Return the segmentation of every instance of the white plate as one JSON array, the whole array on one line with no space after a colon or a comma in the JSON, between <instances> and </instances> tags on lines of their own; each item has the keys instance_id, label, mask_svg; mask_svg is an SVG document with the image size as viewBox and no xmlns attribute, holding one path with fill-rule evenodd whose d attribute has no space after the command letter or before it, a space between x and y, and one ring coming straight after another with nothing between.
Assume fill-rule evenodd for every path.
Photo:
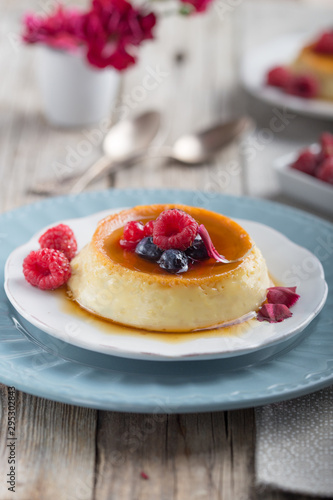
<instances>
[{"instance_id":1,"label":"white plate","mask_svg":"<svg viewBox=\"0 0 333 500\"><path fill-rule=\"evenodd\" d=\"M319 209L325 212L333 215L333 186L300 171L290 168L291 164L295 162L298 157L300 152L295 152L283 156L276 160L273 165L278 177L282 192L290 197L290 198L300 200L306 204ZM317 153L320 149L319 145L313 145L309 148Z\"/></svg>"},{"instance_id":2,"label":"white plate","mask_svg":"<svg viewBox=\"0 0 333 500\"><path fill-rule=\"evenodd\" d=\"M274 277L287 286L297 285L301 298L293 308L293 317L277 324L262 323L252 320L251 327L243 329L237 335L223 331L212 336L205 332L194 338L185 334L180 335L181 340L176 342L168 342L168 334L160 334L157 339L131 328L124 334L123 330L115 324L110 329L106 330L97 326L95 321L89 318L78 316L64 309L64 299L54 292L45 292L33 287L26 282L22 273L22 261L31 250L38 248L38 237L44 232L46 227L24 245L13 251L7 261L5 269L5 291L10 301L18 312L31 323L47 333L62 340L89 350L130 358L156 360L210 359L235 356L255 351L273 344L279 344L302 331L320 311L324 304L327 296L327 288L321 263L311 252L295 244L275 230L257 222L236 219L253 238L265 257L270 271ZM109 210L86 217L62 221L70 226L76 235L79 249L89 242L99 220L114 211Z\"/></svg>"},{"instance_id":3,"label":"white plate","mask_svg":"<svg viewBox=\"0 0 333 500\"><path fill-rule=\"evenodd\" d=\"M248 52L243 59L241 66L241 81L245 89L250 93L259 99L270 104L290 109L302 114L320 118L333 119L333 103L325 100L307 99L289 95L278 89L265 84L267 72L275 66L286 65L291 63L295 58L300 50L305 44L314 39L317 35L308 34L299 34L285 35L268 42L259 47Z\"/></svg>"}]
</instances>

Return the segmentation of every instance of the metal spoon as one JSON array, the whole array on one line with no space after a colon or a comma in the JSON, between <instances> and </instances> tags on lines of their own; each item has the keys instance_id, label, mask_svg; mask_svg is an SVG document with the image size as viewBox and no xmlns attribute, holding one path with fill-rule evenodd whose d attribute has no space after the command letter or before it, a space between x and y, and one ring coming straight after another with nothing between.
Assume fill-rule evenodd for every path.
<instances>
[{"instance_id":1,"label":"metal spoon","mask_svg":"<svg viewBox=\"0 0 333 500\"><path fill-rule=\"evenodd\" d=\"M200 132L184 135L177 139L173 146L170 147L166 146L161 148L156 152L156 156L159 156L180 162L189 166L201 164L209 160L220 150L234 140L239 136L254 127L254 121L249 117L245 116L228 122L218 124ZM150 150L150 156L155 156L152 147Z\"/></svg>"},{"instance_id":2,"label":"metal spoon","mask_svg":"<svg viewBox=\"0 0 333 500\"><path fill-rule=\"evenodd\" d=\"M130 165L133 161L138 159L141 155L145 154L148 147L159 130L161 119L161 114L157 111L148 111L130 120L125 120L120 122L113 126L104 138L103 145L104 156L99 159L82 174L77 174L62 179L57 182L48 182L42 183L29 189L31 193L44 195L66 193L79 193L95 179L105 173L111 173Z\"/></svg>"},{"instance_id":3,"label":"metal spoon","mask_svg":"<svg viewBox=\"0 0 333 500\"><path fill-rule=\"evenodd\" d=\"M161 157L178 161L189 166L196 165L207 161L221 149L241 134L250 129L254 125L252 119L246 116L234 120L216 125L198 133L189 134L182 136L176 141L172 147L150 148L146 153L151 157ZM75 182L71 179L68 179L69 188L67 186L66 192L71 193L76 193L80 192L95 178L118 170L124 166L121 162L115 165L112 161L115 152L113 148L117 147L114 143L114 129L111 129L109 133L105 137L103 146L106 155L94 165ZM59 194L59 186L51 186L48 191L45 184L42 186L38 186L34 188L33 192L39 194ZM61 191L63 191L66 180L62 180ZM134 159L138 160L138 154Z\"/></svg>"}]
</instances>

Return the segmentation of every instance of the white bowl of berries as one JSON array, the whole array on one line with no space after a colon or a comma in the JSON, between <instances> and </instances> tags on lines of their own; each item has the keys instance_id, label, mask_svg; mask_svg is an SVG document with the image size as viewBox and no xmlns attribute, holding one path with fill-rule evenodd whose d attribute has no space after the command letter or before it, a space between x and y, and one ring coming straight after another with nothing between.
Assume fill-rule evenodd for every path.
<instances>
[{"instance_id":1,"label":"white bowl of berries","mask_svg":"<svg viewBox=\"0 0 333 500\"><path fill-rule=\"evenodd\" d=\"M333 214L333 135L325 131L321 137L319 143L312 145L306 149L286 155L280 158L273 164L278 177L282 192L291 198L293 198L329 214Z\"/></svg>"}]
</instances>

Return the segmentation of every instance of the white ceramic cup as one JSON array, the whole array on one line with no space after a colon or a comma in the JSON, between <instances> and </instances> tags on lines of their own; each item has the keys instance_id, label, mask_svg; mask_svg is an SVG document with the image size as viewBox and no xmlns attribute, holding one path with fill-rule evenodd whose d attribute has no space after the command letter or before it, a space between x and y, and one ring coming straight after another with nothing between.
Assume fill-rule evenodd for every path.
<instances>
[{"instance_id":1,"label":"white ceramic cup","mask_svg":"<svg viewBox=\"0 0 333 500\"><path fill-rule=\"evenodd\" d=\"M55 50L41 44L38 48L37 61L37 75L45 116L52 125L69 127L82 126L94 123L110 115L111 107L117 96L120 80L120 74L114 68L99 69L94 67L87 62L82 52L71 53L59 50Z\"/></svg>"}]
</instances>

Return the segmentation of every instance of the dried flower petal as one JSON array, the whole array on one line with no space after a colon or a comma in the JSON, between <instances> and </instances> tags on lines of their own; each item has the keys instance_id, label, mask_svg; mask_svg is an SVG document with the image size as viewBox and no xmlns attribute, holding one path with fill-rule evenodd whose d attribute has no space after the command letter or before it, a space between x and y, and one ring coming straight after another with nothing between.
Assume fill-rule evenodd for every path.
<instances>
[{"instance_id":1,"label":"dried flower petal","mask_svg":"<svg viewBox=\"0 0 333 500\"><path fill-rule=\"evenodd\" d=\"M273 287L269 288L268 287L267 300L269 304L284 304L289 308L295 304L300 297L296 292L296 287Z\"/></svg>"},{"instance_id":2,"label":"dried flower petal","mask_svg":"<svg viewBox=\"0 0 333 500\"><path fill-rule=\"evenodd\" d=\"M209 256L214 259L218 262L227 264L232 263L238 262L242 260L252 251L253 247L253 246L241 257L233 260L229 260L224 257L224 256L219 254L215 248L213 244L209 234L207 230L203 224L201 224L198 229L198 233L201 237L206 247Z\"/></svg>"},{"instance_id":3,"label":"dried flower petal","mask_svg":"<svg viewBox=\"0 0 333 500\"><path fill-rule=\"evenodd\" d=\"M292 316L292 313L285 304L264 304L260 309L257 315L257 320L261 322L263 321L267 321L270 323L274 323L281 322L286 319Z\"/></svg>"}]
</instances>

